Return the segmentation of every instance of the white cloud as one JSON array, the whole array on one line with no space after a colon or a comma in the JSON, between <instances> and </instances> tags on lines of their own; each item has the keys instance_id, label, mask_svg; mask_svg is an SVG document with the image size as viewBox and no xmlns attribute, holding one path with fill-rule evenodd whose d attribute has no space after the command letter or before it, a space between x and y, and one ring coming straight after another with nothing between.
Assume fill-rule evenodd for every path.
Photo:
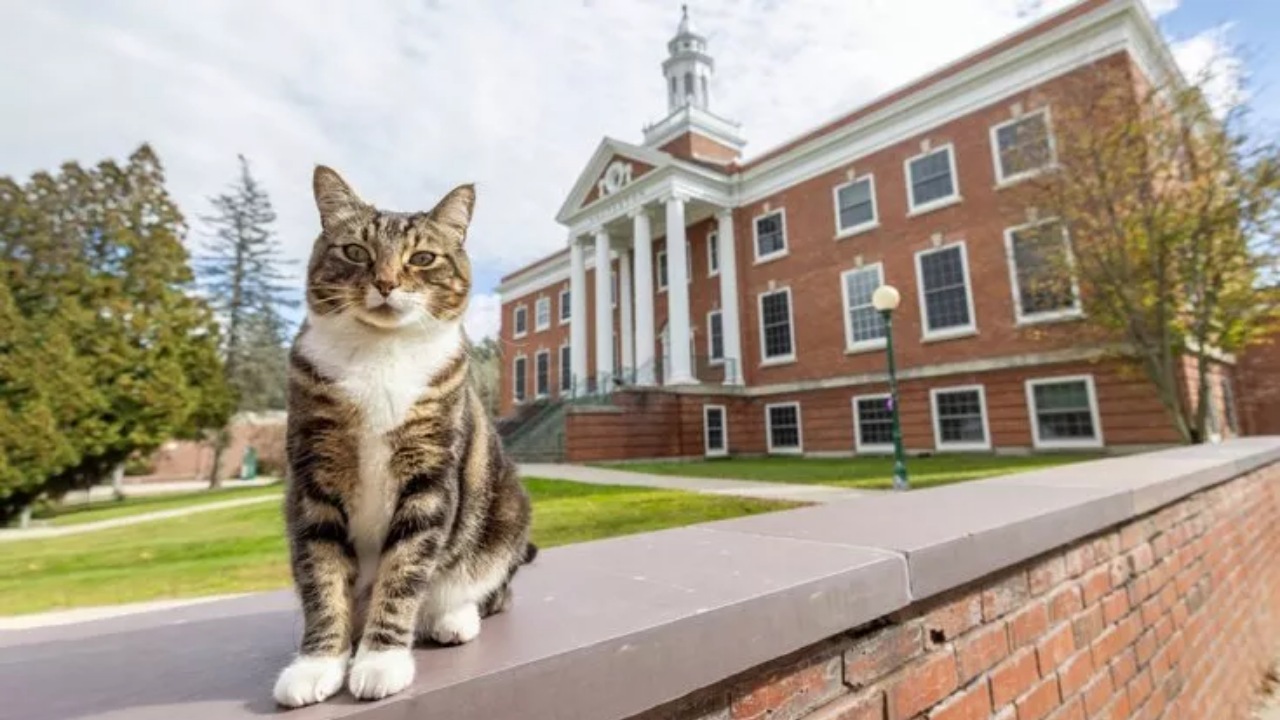
<instances>
[{"instance_id":1,"label":"white cloud","mask_svg":"<svg viewBox=\"0 0 1280 720\"><path fill-rule=\"evenodd\" d=\"M0 95L22 99L0 115L0 173L23 175L73 158L87 163L106 156L122 156L143 140L153 143L168 168L170 187L191 220L208 208L205 199L235 176L235 154L245 152L278 207L280 236L292 256L304 257L318 228L309 190L310 169L318 161L338 168L369 200L397 209L427 208L458 182L477 181L479 198L470 242L479 294L490 292L501 275L565 245L565 235L552 217L602 134L637 141L643 125L665 114L661 64L678 18L678 3L615 3L579 0L382 3L221 0L85 2L0 4ZM718 62L712 102L719 113L744 122L750 156L1066 4L1068 0L786 0L701 0L691 9ZM1177 0L1147 0L1154 12L1169 12ZM473 318L495 307L477 298Z\"/></svg>"},{"instance_id":2,"label":"white cloud","mask_svg":"<svg viewBox=\"0 0 1280 720\"><path fill-rule=\"evenodd\" d=\"M1200 84L1210 105L1218 115L1222 115L1247 101L1248 95L1245 85L1246 77L1244 63L1231 39L1232 23L1225 23L1205 30L1186 39L1172 42L1171 49L1178 64L1189 81Z\"/></svg>"}]
</instances>

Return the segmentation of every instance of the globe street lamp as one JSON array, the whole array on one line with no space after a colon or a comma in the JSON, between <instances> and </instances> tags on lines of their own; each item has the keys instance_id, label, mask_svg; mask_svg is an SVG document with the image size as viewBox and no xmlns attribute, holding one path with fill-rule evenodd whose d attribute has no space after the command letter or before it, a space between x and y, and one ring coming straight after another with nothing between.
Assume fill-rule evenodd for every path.
<instances>
[{"instance_id":1,"label":"globe street lamp","mask_svg":"<svg viewBox=\"0 0 1280 720\"><path fill-rule=\"evenodd\" d=\"M888 372L890 391L889 403L892 421L892 435L895 459L893 485L896 490L910 489L904 454L898 408L898 394L893 343L892 313L898 307L901 298L897 289L889 285L882 285L875 290L871 299L873 307L880 313L885 325Z\"/></svg>"}]
</instances>

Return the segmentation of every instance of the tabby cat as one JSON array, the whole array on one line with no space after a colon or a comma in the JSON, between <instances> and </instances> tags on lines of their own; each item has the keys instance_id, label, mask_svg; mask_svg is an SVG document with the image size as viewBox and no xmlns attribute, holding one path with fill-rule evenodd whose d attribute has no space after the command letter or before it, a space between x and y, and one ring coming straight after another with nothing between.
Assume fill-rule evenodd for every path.
<instances>
[{"instance_id":1,"label":"tabby cat","mask_svg":"<svg viewBox=\"0 0 1280 720\"><path fill-rule=\"evenodd\" d=\"M470 184L453 189L428 213L387 212L364 202L336 172L321 165L312 179L322 228L309 261L306 295L308 315L290 353L287 444L290 478L285 504L293 574L305 618L299 654L278 678L273 694L280 704L293 707L319 702L336 693L344 682L355 697L374 700L398 692L412 681L416 667L410 649L418 637L456 645L477 637L482 617L503 610L510 599L509 583L515 571L537 552L528 541L530 501L468 377L469 346L461 322L469 297L471 271L464 245L476 194Z\"/></svg>"}]
</instances>

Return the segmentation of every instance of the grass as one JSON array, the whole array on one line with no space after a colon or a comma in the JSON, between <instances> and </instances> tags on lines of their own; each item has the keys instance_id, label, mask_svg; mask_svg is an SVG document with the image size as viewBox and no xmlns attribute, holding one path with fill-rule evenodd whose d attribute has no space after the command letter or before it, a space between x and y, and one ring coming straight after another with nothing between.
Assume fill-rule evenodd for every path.
<instances>
[{"instance_id":1,"label":"grass","mask_svg":"<svg viewBox=\"0 0 1280 720\"><path fill-rule=\"evenodd\" d=\"M290 583L280 505L265 503L57 538L0 543L0 614L19 614L65 608L283 588ZM639 488L589 485L549 480L525 479L534 500L534 541L545 547L783 509L793 504Z\"/></svg>"},{"instance_id":2,"label":"grass","mask_svg":"<svg viewBox=\"0 0 1280 720\"><path fill-rule=\"evenodd\" d=\"M217 490L202 490L189 492L128 497L122 500L99 500L88 503L78 503L70 505L61 505L51 510L34 514L36 519L53 526L68 526L140 514L187 507L236 499L273 495L282 492L279 484L263 486L243 487L228 487Z\"/></svg>"},{"instance_id":3,"label":"grass","mask_svg":"<svg viewBox=\"0 0 1280 720\"><path fill-rule=\"evenodd\" d=\"M891 457L864 457L854 458L790 458L784 457L715 459L691 462L663 462L610 464L611 469L664 475L751 480L785 483L817 484L866 489L891 488L893 461ZM965 455L957 454L907 458L909 479L913 487L918 488L965 481L1093 459L1098 455L1061 453L1024 456Z\"/></svg>"}]
</instances>

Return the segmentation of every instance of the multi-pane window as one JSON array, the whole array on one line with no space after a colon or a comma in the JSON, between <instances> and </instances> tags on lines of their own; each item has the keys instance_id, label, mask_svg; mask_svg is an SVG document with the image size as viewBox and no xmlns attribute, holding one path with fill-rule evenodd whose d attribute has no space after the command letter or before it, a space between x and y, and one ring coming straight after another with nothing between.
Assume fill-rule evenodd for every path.
<instances>
[{"instance_id":1,"label":"multi-pane window","mask_svg":"<svg viewBox=\"0 0 1280 720\"><path fill-rule=\"evenodd\" d=\"M569 345L564 345L560 347L559 354L560 387L562 392L567 392L572 390L573 380L571 358L571 350Z\"/></svg>"},{"instance_id":2,"label":"multi-pane window","mask_svg":"<svg viewBox=\"0 0 1280 720\"><path fill-rule=\"evenodd\" d=\"M987 449L990 445L987 435L985 412L985 396L981 386L959 388L935 389L931 392L934 416L936 445L940 449Z\"/></svg>"},{"instance_id":3,"label":"multi-pane window","mask_svg":"<svg viewBox=\"0 0 1280 720\"><path fill-rule=\"evenodd\" d=\"M561 325L570 321L572 316L571 299L571 290L566 288L561 290L559 294L559 318Z\"/></svg>"},{"instance_id":4,"label":"multi-pane window","mask_svg":"<svg viewBox=\"0 0 1280 720\"><path fill-rule=\"evenodd\" d=\"M862 451L886 450L892 447L892 414L889 395L879 395L854 397L853 408L855 424L855 445L857 450Z\"/></svg>"},{"instance_id":5,"label":"multi-pane window","mask_svg":"<svg viewBox=\"0 0 1280 720\"><path fill-rule=\"evenodd\" d=\"M754 220L755 242L755 252L757 261L780 255L787 251L784 214L780 209L758 217Z\"/></svg>"},{"instance_id":6,"label":"multi-pane window","mask_svg":"<svg viewBox=\"0 0 1280 720\"><path fill-rule=\"evenodd\" d=\"M957 196L954 162L953 148L947 145L907 160L907 178L910 207L912 211L923 210L950 200Z\"/></svg>"},{"instance_id":7,"label":"multi-pane window","mask_svg":"<svg viewBox=\"0 0 1280 720\"><path fill-rule=\"evenodd\" d=\"M923 323L926 337L959 334L972 330L974 326L970 290L968 284L967 261L963 243L917 253L917 267L922 303Z\"/></svg>"},{"instance_id":8,"label":"multi-pane window","mask_svg":"<svg viewBox=\"0 0 1280 720\"><path fill-rule=\"evenodd\" d=\"M708 327L708 355L711 363L718 364L724 361L724 345L722 315L721 311L717 310L709 312L707 317Z\"/></svg>"},{"instance_id":9,"label":"multi-pane window","mask_svg":"<svg viewBox=\"0 0 1280 720\"><path fill-rule=\"evenodd\" d=\"M656 253L656 264L655 268L657 275L657 286L658 290L665 290L668 286L668 278L667 255L666 250L661 250Z\"/></svg>"},{"instance_id":10,"label":"multi-pane window","mask_svg":"<svg viewBox=\"0 0 1280 720\"><path fill-rule=\"evenodd\" d=\"M791 305L791 296L789 288L764 293L759 296L762 355L765 362L791 360L795 355L792 328Z\"/></svg>"},{"instance_id":11,"label":"multi-pane window","mask_svg":"<svg viewBox=\"0 0 1280 720\"><path fill-rule=\"evenodd\" d=\"M548 297L539 297L535 303L535 329L539 331L545 330L549 328L551 323L551 299Z\"/></svg>"},{"instance_id":12,"label":"multi-pane window","mask_svg":"<svg viewBox=\"0 0 1280 720\"><path fill-rule=\"evenodd\" d=\"M1032 418L1033 439L1037 447L1095 447L1102 444L1092 377L1087 376L1027 381L1028 402Z\"/></svg>"},{"instance_id":13,"label":"multi-pane window","mask_svg":"<svg viewBox=\"0 0 1280 720\"><path fill-rule=\"evenodd\" d=\"M522 337L528 332L527 321L527 307L522 305L515 308L513 312L514 337Z\"/></svg>"},{"instance_id":14,"label":"multi-pane window","mask_svg":"<svg viewBox=\"0 0 1280 720\"><path fill-rule=\"evenodd\" d=\"M995 126L992 130L992 142L995 155L998 182L1008 182L1031 175L1054 163L1054 152L1047 110L1040 110Z\"/></svg>"},{"instance_id":15,"label":"multi-pane window","mask_svg":"<svg viewBox=\"0 0 1280 720\"><path fill-rule=\"evenodd\" d=\"M875 290L883 284L882 265L879 263L847 271L842 274L842 286L845 308L846 349L856 349L880 345L885 337L885 327L883 315L872 306L871 297Z\"/></svg>"},{"instance_id":16,"label":"multi-pane window","mask_svg":"<svg viewBox=\"0 0 1280 720\"><path fill-rule=\"evenodd\" d=\"M538 352L535 356L535 393L537 397L541 398L549 395L550 380L550 352L545 350Z\"/></svg>"},{"instance_id":17,"label":"multi-pane window","mask_svg":"<svg viewBox=\"0 0 1280 720\"><path fill-rule=\"evenodd\" d=\"M719 272L719 239L718 232L711 232L708 236L707 240L708 256L708 277L716 276Z\"/></svg>"},{"instance_id":18,"label":"multi-pane window","mask_svg":"<svg viewBox=\"0 0 1280 720\"><path fill-rule=\"evenodd\" d=\"M1020 321L1033 321L1057 318L1079 314L1079 304L1070 264L1070 252L1064 226L1058 221L1048 221L1007 230L1006 237L1014 288L1017 316Z\"/></svg>"},{"instance_id":19,"label":"multi-pane window","mask_svg":"<svg viewBox=\"0 0 1280 720\"><path fill-rule=\"evenodd\" d=\"M802 446L800 406L795 402L782 404L767 405L765 409L766 415L768 447L769 452L799 452Z\"/></svg>"},{"instance_id":20,"label":"multi-pane window","mask_svg":"<svg viewBox=\"0 0 1280 720\"><path fill-rule=\"evenodd\" d=\"M835 191L835 199L838 233L847 233L874 224L876 220L873 180L871 176L866 176L837 187Z\"/></svg>"},{"instance_id":21,"label":"multi-pane window","mask_svg":"<svg viewBox=\"0 0 1280 720\"><path fill-rule=\"evenodd\" d=\"M704 430L705 452L707 456L723 455L727 453L727 433L725 408L721 406L707 405L704 409Z\"/></svg>"},{"instance_id":22,"label":"multi-pane window","mask_svg":"<svg viewBox=\"0 0 1280 720\"><path fill-rule=\"evenodd\" d=\"M527 390L527 361L525 357L516 357L513 363L513 396L516 403L521 402L526 398Z\"/></svg>"}]
</instances>

